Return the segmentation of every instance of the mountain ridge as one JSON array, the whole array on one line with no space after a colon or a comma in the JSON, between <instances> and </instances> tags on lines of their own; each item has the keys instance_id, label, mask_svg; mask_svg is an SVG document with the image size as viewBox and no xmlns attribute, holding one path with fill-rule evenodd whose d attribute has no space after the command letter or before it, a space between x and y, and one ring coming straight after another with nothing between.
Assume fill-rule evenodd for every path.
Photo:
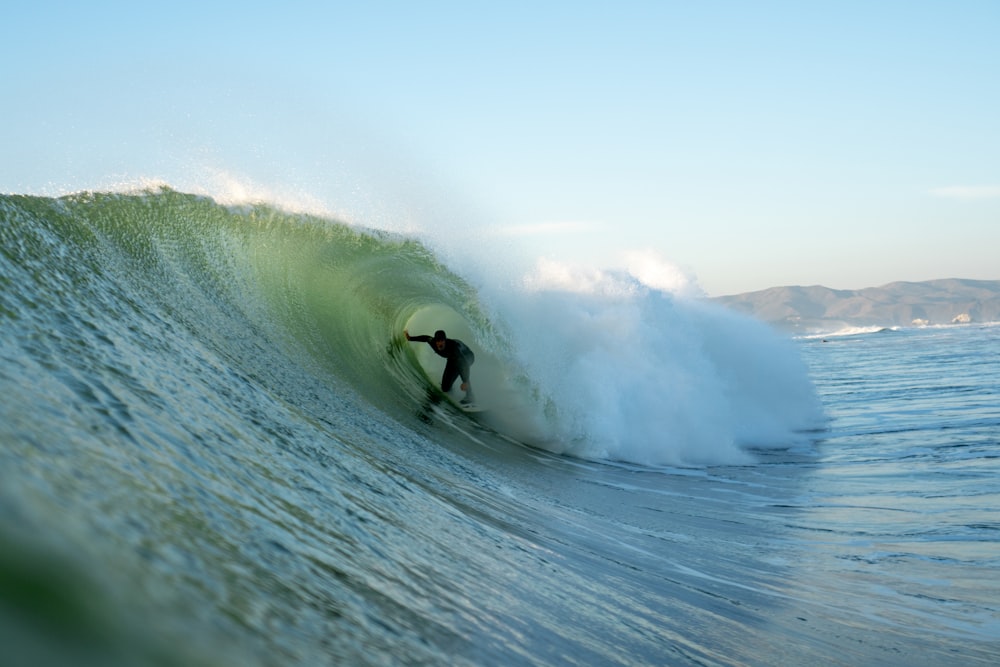
<instances>
[{"instance_id":1,"label":"mountain ridge","mask_svg":"<svg viewBox=\"0 0 1000 667\"><path fill-rule=\"evenodd\" d=\"M955 278L946 278L919 282L897 281L880 286L851 290L837 290L820 285L802 286L783 286L728 296L716 297L711 300L769 323L780 329L797 333L830 332L853 327L901 327L1000 321L1000 280L979 280Z\"/></svg>"}]
</instances>

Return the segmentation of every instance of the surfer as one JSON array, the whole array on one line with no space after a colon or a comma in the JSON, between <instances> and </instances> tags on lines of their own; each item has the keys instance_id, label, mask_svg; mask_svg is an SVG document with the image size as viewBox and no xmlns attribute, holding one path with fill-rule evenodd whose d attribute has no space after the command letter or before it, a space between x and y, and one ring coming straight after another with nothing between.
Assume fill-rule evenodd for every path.
<instances>
[{"instance_id":1,"label":"surfer","mask_svg":"<svg viewBox=\"0 0 1000 667\"><path fill-rule=\"evenodd\" d=\"M445 331L441 330L436 331L433 337L426 335L411 336L405 329L404 334L408 341L429 343L436 353L447 360L441 382L441 388L444 393L449 392L456 378L461 375L462 382L460 388L467 393L461 402L465 404L471 404L474 400L471 387L470 376L470 369L475 360L475 356L471 349L460 340L447 338Z\"/></svg>"}]
</instances>

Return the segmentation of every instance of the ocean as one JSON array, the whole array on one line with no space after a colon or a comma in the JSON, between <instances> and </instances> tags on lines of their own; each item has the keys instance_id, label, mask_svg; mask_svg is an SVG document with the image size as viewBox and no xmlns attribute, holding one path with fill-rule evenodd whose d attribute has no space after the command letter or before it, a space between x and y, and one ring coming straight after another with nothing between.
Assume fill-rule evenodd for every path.
<instances>
[{"instance_id":1,"label":"ocean","mask_svg":"<svg viewBox=\"0 0 1000 667\"><path fill-rule=\"evenodd\" d=\"M543 264L524 276L502 261L458 258L426 241L260 204L235 206L165 188L126 193L89 192L59 198L0 195L0 538L0 663L12 665L994 665L1000 659L1000 326L988 324L870 331L792 339L712 303L666 291L619 272L574 272ZM468 414L436 388L442 363L427 346L403 338L442 327L476 351L472 382L484 412Z\"/></svg>"}]
</instances>

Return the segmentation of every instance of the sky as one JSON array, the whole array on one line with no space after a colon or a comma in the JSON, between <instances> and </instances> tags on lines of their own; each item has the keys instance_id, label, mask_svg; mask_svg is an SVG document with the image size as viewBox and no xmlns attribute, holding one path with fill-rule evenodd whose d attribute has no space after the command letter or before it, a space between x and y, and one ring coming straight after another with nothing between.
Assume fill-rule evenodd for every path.
<instances>
[{"instance_id":1,"label":"sky","mask_svg":"<svg viewBox=\"0 0 1000 667\"><path fill-rule=\"evenodd\" d=\"M244 194L330 213L365 225L419 234L465 234L474 229L477 244L513 244L547 261L607 268L626 267L638 251L676 268L711 297L795 284L850 289L946 277L1000 280L1000 1L984 1L642 2L253 2L57 2L37 0L5 8L0 53L0 192L53 195L146 182L166 182L178 190Z\"/></svg>"}]
</instances>

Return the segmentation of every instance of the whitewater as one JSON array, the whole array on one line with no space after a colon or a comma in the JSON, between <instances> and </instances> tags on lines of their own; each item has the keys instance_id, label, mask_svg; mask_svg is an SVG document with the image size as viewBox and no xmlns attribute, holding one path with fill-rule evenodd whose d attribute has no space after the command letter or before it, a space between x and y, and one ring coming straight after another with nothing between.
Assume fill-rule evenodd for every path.
<instances>
[{"instance_id":1,"label":"whitewater","mask_svg":"<svg viewBox=\"0 0 1000 667\"><path fill-rule=\"evenodd\" d=\"M61 197L0 195L0 383L4 396L0 426L0 624L7 664L416 665L994 664L1000 656L1000 557L999 326L859 333L834 339L787 339L758 322L670 289L646 274L499 261L489 244L465 253L408 235L363 228L265 203L230 205L166 187L128 193L88 192ZM401 332L430 333L442 327L475 349L474 384L486 412L468 415L435 388L442 368L426 346L407 343Z\"/></svg>"}]
</instances>

